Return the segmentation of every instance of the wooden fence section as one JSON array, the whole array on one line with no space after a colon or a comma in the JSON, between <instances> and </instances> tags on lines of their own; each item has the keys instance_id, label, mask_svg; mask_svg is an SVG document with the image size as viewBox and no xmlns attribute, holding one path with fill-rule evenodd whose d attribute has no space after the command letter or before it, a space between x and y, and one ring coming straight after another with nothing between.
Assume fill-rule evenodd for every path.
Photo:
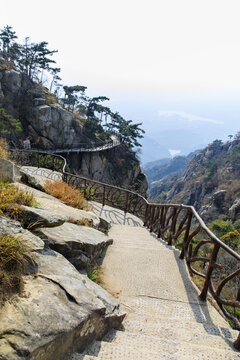
<instances>
[{"instance_id":1,"label":"wooden fence section","mask_svg":"<svg viewBox=\"0 0 240 360\"><path fill-rule=\"evenodd\" d=\"M180 251L180 258L185 259L189 270L190 274L198 278L198 285L202 288L200 298L205 301L209 291L225 316L230 321L234 328L240 330L240 255L225 244L214 235L209 229L193 207L189 206L173 204L154 204L149 202L142 196L129 190L103 183L80 176L72 174L66 171L66 160L62 156L33 151L14 150L12 153L13 157L19 164L51 169L60 172L62 179L70 185L75 186L82 191L87 199L97 201L105 205L109 205L133 214L144 220L144 226L171 245L176 246ZM233 346L240 350L240 333Z\"/></svg>"}]
</instances>

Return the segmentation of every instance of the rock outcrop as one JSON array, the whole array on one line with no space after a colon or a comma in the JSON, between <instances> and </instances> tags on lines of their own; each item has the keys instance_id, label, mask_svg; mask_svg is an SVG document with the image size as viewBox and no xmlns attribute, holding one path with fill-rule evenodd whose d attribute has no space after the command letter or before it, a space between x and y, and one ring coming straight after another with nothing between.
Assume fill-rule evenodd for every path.
<instances>
[{"instance_id":1,"label":"rock outcrop","mask_svg":"<svg viewBox=\"0 0 240 360\"><path fill-rule=\"evenodd\" d=\"M239 214L239 192L240 186L239 182L240 170L240 139L236 138L233 142L222 143L219 139L215 141L203 150L191 160L186 170L182 176L173 181L169 181L166 186L161 188L161 192L158 198L159 202L168 203L181 203L194 206L205 221L210 222L220 217L224 220L230 219L236 221Z\"/></svg>"},{"instance_id":2,"label":"rock outcrop","mask_svg":"<svg viewBox=\"0 0 240 360\"><path fill-rule=\"evenodd\" d=\"M21 175L18 167L12 162L8 160L4 159L0 159L0 181L5 182L10 182L10 183L18 181L21 179Z\"/></svg>"},{"instance_id":3,"label":"rock outcrop","mask_svg":"<svg viewBox=\"0 0 240 360\"><path fill-rule=\"evenodd\" d=\"M80 143L83 138L85 143L87 140L82 134L82 127L74 115L60 106L56 101L52 104L48 104L48 100L50 95L46 88L40 86L32 81L23 73L13 70L2 70L0 73L0 87L1 91L0 102L0 108L3 107L10 114L20 120L22 125L25 136L32 136L33 140L40 139L38 146L44 149L53 149L57 147L63 148L70 147L77 138Z\"/></svg>"},{"instance_id":4,"label":"rock outcrop","mask_svg":"<svg viewBox=\"0 0 240 360\"><path fill-rule=\"evenodd\" d=\"M0 62L0 108L4 108L7 114L10 114L21 122L23 128L23 132L17 135L21 138L28 136L32 136L32 143L37 142L37 147L46 150L79 148L79 144L92 145L92 140L83 134L82 126L79 120L72 112L68 111L62 107L48 90L39 84L34 83L26 74L12 69L6 70L2 67ZM105 181L111 184L129 188L140 192L146 195L147 183L145 176L140 169L140 164L133 152L129 151L124 152L117 147L117 157L114 150L92 153L80 153L76 152L69 155L69 163L72 170L76 170L88 177L92 178L96 180ZM19 146L19 140L15 138L11 141Z\"/></svg>"},{"instance_id":5,"label":"rock outcrop","mask_svg":"<svg viewBox=\"0 0 240 360\"><path fill-rule=\"evenodd\" d=\"M80 210L67 205L63 203L63 202L48 194L38 190L30 187L24 184L18 183L17 185L19 189L26 191L31 191L35 198L38 204L38 208L54 211L63 216L68 220L77 222L86 219L94 228L98 228L100 225L100 219L91 211Z\"/></svg>"},{"instance_id":6,"label":"rock outcrop","mask_svg":"<svg viewBox=\"0 0 240 360\"><path fill-rule=\"evenodd\" d=\"M17 222L0 215L0 234L10 234L16 236L27 245L34 255L34 265L25 267L24 284L24 293L17 295L0 307L0 360L21 360L25 359L44 360L50 360L54 359L65 360L75 351L81 351L93 340L102 336L108 329L119 326L124 316L120 310L118 301L99 286L91 281L85 276L80 274L61 254L46 247L41 239L24 228Z\"/></svg>"},{"instance_id":7,"label":"rock outcrop","mask_svg":"<svg viewBox=\"0 0 240 360\"><path fill-rule=\"evenodd\" d=\"M106 151L96 152L70 153L65 155L72 169L73 168L82 175L88 178L129 189L137 192L144 196L146 196L148 185L147 180L141 169L140 164L136 157L134 152L128 150L125 145L122 145Z\"/></svg>"},{"instance_id":8,"label":"rock outcrop","mask_svg":"<svg viewBox=\"0 0 240 360\"><path fill-rule=\"evenodd\" d=\"M42 236L41 237L52 249L62 254L66 258L78 269L87 268L96 264L96 261L107 247L108 245L112 244L112 239L111 239L102 233L96 230L89 227L76 225L71 223L66 223L56 228L42 228L41 231Z\"/></svg>"}]
</instances>

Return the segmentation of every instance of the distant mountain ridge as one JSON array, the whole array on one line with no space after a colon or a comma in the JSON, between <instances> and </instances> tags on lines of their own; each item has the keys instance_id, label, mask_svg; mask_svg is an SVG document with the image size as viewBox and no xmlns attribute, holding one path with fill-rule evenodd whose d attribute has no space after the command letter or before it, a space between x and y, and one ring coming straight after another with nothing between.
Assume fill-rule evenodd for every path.
<instances>
[{"instance_id":1,"label":"distant mountain ridge","mask_svg":"<svg viewBox=\"0 0 240 360\"><path fill-rule=\"evenodd\" d=\"M165 158L145 164L143 167L145 173L149 184L149 190L148 194L151 199L153 199L157 196L163 191L166 191L165 184L172 180L176 179L182 175L188 164L193 157L199 153L199 150L184 156L177 156L173 158Z\"/></svg>"},{"instance_id":2,"label":"distant mountain ridge","mask_svg":"<svg viewBox=\"0 0 240 360\"><path fill-rule=\"evenodd\" d=\"M237 134L234 140L224 143L220 140L216 140L201 151L190 161L186 169L183 174L168 178L164 183L163 178L157 186L151 188L149 196L155 201L165 203L180 203L194 206L205 221L211 221L217 218L224 220L230 220L234 223L239 220L240 212L240 134Z\"/></svg>"}]
</instances>

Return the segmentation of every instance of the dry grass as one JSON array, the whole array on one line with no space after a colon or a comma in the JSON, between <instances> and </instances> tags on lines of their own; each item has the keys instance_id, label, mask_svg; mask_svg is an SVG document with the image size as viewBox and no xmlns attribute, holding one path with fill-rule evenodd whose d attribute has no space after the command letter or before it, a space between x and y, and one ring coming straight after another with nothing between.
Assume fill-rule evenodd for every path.
<instances>
[{"instance_id":1,"label":"dry grass","mask_svg":"<svg viewBox=\"0 0 240 360\"><path fill-rule=\"evenodd\" d=\"M84 218L76 220L75 219L70 217L67 221L73 224L80 225L78 226L83 226L92 227L92 221L86 218Z\"/></svg>"},{"instance_id":2,"label":"dry grass","mask_svg":"<svg viewBox=\"0 0 240 360\"><path fill-rule=\"evenodd\" d=\"M66 182L60 181L52 182L48 180L45 183L44 188L46 192L55 197L61 200L68 205L79 209L90 210L91 208L86 201L82 192L74 187L70 187Z\"/></svg>"},{"instance_id":3,"label":"dry grass","mask_svg":"<svg viewBox=\"0 0 240 360\"><path fill-rule=\"evenodd\" d=\"M25 267L30 260L32 261L32 256L28 248L24 242L19 238L14 237L10 235L0 236L0 304L8 299L13 295L17 293L21 293L23 289L23 283L22 276L25 270Z\"/></svg>"},{"instance_id":4,"label":"dry grass","mask_svg":"<svg viewBox=\"0 0 240 360\"><path fill-rule=\"evenodd\" d=\"M21 205L34 206L38 205L36 201L31 193L20 190L15 186L13 184L5 183L0 183L0 215L3 214L11 217L16 219L18 218L20 213L21 213Z\"/></svg>"},{"instance_id":5,"label":"dry grass","mask_svg":"<svg viewBox=\"0 0 240 360\"><path fill-rule=\"evenodd\" d=\"M0 159L7 159L9 158L8 147L7 141L3 138L0 138Z\"/></svg>"}]
</instances>

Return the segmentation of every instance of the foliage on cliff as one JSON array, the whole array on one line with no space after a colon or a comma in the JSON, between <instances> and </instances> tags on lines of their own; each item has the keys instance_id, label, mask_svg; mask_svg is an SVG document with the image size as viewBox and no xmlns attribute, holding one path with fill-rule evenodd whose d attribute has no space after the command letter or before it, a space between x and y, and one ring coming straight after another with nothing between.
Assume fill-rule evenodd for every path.
<instances>
[{"instance_id":1,"label":"foliage on cliff","mask_svg":"<svg viewBox=\"0 0 240 360\"><path fill-rule=\"evenodd\" d=\"M188 166L182 177L177 178L171 185L163 195L161 192L156 200L164 202L181 203L188 205L193 205L198 210L200 214L206 221L210 221L219 217L224 220L228 220L237 221L240 211L240 202L238 203L240 196L240 137L238 133L233 140L225 143L219 140L216 140L195 156Z\"/></svg>"},{"instance_id":2,"label":"foliage on cliff","mask_svg":"<svg viewBox=\"0 0 240 360\"><path fill-rule=\"evenodd\" d=\"M0 63L0 70L5 70L14 69L23 73L31 80L48 87L50 92L45 94L45 103L48 105L54 104L56 99L63 107L72 112L83 126L83 133L91 140L97 141L110 139L110 135L114 132L118 134L122 141L130 147L141 146L138 140L143 137L144 131L141 127L142 123L135 123L131 120L125 120L118 112L114 112L104 104L110 99L106 96L88 97L85 92L87 87L82 85L64 86L60 83L61 79L59 75L61 68L55 67L56 61L51 58L58 51L48 49L48 44L45 40L38 43L31 42L29 37L25 38L24 43L21 44L16 41L17 37L11 26L6 25L0 32L0 39L1 51L0 55L5 60ZM2 122L0 119L0 132L2 132L1 127ZM50 94L53 90L54 96Z\"/></svg>"}]
</instances>

